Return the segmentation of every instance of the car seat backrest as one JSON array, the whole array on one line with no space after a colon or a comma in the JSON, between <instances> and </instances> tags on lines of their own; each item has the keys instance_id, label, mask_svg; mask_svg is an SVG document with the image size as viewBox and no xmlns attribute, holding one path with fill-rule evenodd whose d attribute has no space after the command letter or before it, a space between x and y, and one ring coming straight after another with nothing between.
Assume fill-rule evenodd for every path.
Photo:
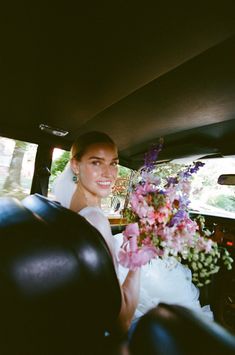
<instances>
[{"instance_id":1,"label":"car seat backrest","mask_svg":"<svg viewBox=\"0 0 235 355\"><path fill-rule=\"evenodd\" d=\"M121 304L121 296L119 284L108 247L99 232L82 217L71 211L58 205L39 195L33 195L21 203L13 198L0 198L0 312L1 316L0 327L0 353L5 355L72 354L96 353L104 340L104 332L113 326L119 313Z\"/></svg>"},{"instance_id":2,"label":"car seat backrest","mask_svg":"<svg viewBox=\"0 0 235 355\"><path fill-rule=\"evenodd\" d=\"M129 346L132 355L150 355L154 354L167 355L206 355L210 354L217 355L230 355L235 354L235 337L217 323L203 317L196 312L183 306L160 303L159 305L148 312L141 318L136 327L131 338Z\"/></svg>"}]
</instances>

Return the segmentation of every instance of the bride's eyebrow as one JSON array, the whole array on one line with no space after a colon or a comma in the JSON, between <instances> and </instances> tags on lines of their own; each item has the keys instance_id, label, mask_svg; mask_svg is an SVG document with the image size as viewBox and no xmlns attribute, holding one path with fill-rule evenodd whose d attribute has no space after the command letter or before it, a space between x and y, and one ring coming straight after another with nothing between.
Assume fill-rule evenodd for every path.
<instances>
[{"instance_id":1,"label":"bride's eyebrow","mask_svg":"<svg viewBox=\"0 0 235 355\"><path fill-rule=\"evenodd\" d=\"M96 160L100 160L104 161L106 159L104 158L95 156L91 156L90 158L89 156L89 160L91 160L95 159ZM120 158L116 157L111 160L113 161L119 161L119 159Z\"/></svg>"},{"instance_id":2,"label":"bride's eyebrow","mask_svg":"<svg viewBox=\"0 0 235 355\"><path fill-rule=\"evenodd\" d=\"M89 156L89 160L95 159L96 160L104 160L104 158L99 157L95 156L91 156L90 158Z\"/></svg>"}]
</instances>

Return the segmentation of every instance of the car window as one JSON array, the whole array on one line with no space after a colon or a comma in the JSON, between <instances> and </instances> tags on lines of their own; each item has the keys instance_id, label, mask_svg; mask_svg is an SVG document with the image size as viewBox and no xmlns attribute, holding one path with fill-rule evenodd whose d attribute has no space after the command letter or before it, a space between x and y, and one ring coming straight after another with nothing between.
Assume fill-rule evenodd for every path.
<instances>
[{"instance_id":1,"label":"car window","mask_svg":"<svg viewBox=\"0 0 235 355\"><path fill-rule=\"evenodd\" d=\"M34 166L37 148L36 144L26 142L18 140L11 139L3 137L0 137L0 196L9 196L18 198L20 200L30 194L34 170Z\"/></svg>"},{"instance_id":2,"label":"car window","mask_svg":"<svg viewBox=\"0 0 235 355\"><path fill-rule=\"evenodd\" d=\"M204 164L197 173L192 175L190 198L190 210L204 214L231 218L235 218L235 186L218 185L218 179L221 174L235 174L235 157L225 157L223 158L203 159L201 160ZM190 162L185 163L185 162L178 160L167 164L159 165L156 169L156 174L166 178L170 176L175 176L177 172L185 170L185 168Z\"/></svg>"},{"instance_id":3,"label":"car window","mask_svg":"<svg viewBox=\"0 0 235 355\"><path fill-rule=\"evenodd\" d=\"M53 151L52 160L51 170L51 174L49 179L48 192L48 197L53 200L55 200L55 196L53 192L53 185L55 180L57 176L61 174L69 160L69 153L68 151L57 148L56 147Z\"/></svg>"},{"instance_id":4,"label":"car window","mask_svg":"<svg viewBox=\"0 0 235 355\"><path fill-rule=\"evenodd\" d=\"M210 159L203 161L205 164L199 172L193 177L191 195L190 194L191 202L190 208L197 211L201 213L218 216L225 217L235 218L235 186L230 186L222 185L218 184L218 179L221 174L235 173L235 158L218 158L216 159Z\"/></svg>"}]
</instances>

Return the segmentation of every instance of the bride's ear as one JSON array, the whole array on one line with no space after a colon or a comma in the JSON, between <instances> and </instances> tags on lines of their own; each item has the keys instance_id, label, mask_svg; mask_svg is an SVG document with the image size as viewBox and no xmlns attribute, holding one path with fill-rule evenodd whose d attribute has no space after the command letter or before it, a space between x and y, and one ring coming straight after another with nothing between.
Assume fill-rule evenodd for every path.
<instances>
[{"instance_id":1,"label":"bride's ear","mask_svg":"<svg viewBox=\"0 0 235 355\"><path fill-rule=\"evenodd\" d=\"M79 165L77 160L73 158L71 159L70 160L70 164L71 168L75 175L78 175L79 173Z\"/></svg>"}]
</instances>

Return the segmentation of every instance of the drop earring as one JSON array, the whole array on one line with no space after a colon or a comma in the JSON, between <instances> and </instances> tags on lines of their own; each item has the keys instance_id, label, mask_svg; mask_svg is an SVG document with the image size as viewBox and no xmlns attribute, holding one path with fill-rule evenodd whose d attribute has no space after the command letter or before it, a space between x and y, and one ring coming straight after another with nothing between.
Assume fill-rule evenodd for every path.
<instances>
[{"instance_id":1,"label":"drop earring","mask_svg":"<svg viewBox=\"0 0 235 355\"><path fill-rule=\"evenodd\" d=\"M79 173L78 172L74 172L73 180L75 184L77 184L79 180Z\"/></svg>"}]
</instances>

